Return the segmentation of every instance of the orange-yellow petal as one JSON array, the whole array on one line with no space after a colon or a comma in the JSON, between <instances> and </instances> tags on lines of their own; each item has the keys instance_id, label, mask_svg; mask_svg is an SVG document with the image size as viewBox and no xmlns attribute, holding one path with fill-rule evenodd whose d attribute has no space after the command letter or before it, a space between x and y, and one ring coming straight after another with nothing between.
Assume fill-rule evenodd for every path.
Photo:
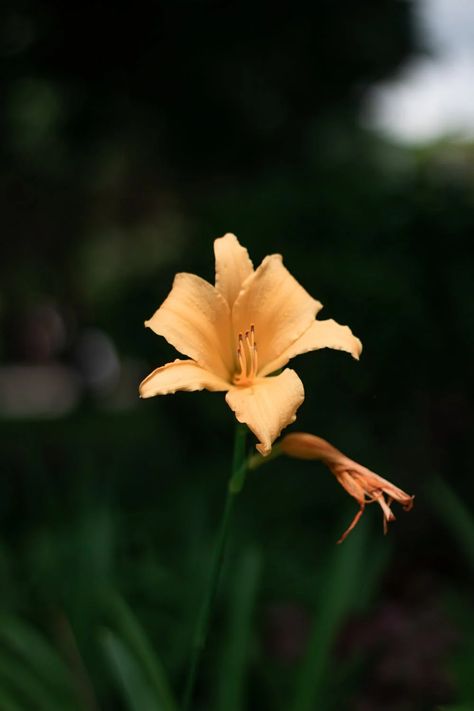
<instances>
[{"instance_id":1,"label":"orange-yellow petal","mask_svg":"<svg viewBox=\"0 0 474 711\"><path fill-rule=\"evenodd\" d=\"M216 277L215 284L216 288L226 300L231 309L233 304L239 293L243 283L253 272L253 264L249 257L247 249L240 245L235 235L228 233L214 241L215 265Z\"/></svg>"},{"instance_id":2,"label":"orange-yellow petal","mask_svg":"<svg viewBox=\"0 0 474 711\"><path fill-rule=\"evenodd\" d=\"M280 255L272 255L265 258L253 275L246 280L233 308L234 335L247 330L254 324L260 372L266 364L275 360L298 338L308 329L322 305L308 294L284 266Z\"/></svg>"},{"instance_id":3,"label":"orange-yellow petal","mask_svg":"<svg viewBox=\"0 0 474 711\"><path fill-rule=\"evenodd\" d=\"M232 372L233 356L231 347L230 314L227 303L218 291L204 279L192 274L181 273L176 275L170 294L150 320L145 321L145 325L164 338L180 352L196 361L204 368L227 380Z\"/></svg>"},{"instance_id":4,"label":"orange-yellow petal","mask_svg":"<svg viewBox=\"0 0 474 711\"><path fill-rule=\"evenodd\" d=\"M171 394L177 391L194 391L206 389L212 391L224 391L229 388L229 384L214 374L206 370L193 361L176 360L155 370L142 381L139 387L139 393L142 398L147 398L159 395Z\"/></svg>"},{"instance_id":5,"label":"orange-yellow petal","mask_svg":"<svg viewBox=\"0 0 474 711\"><path fill-rule=\"evenodd\" d=\"M354 358L358 360L362 349L362 344L360 340L354 336L348 326L342 326L332 319L320 321L315 320L305 332L276 358L272 361L268 362L260 371L260 375L266 375L275 371L283 367L292 358L300 354L323 348L330 348L344 351L350 353Z\"/></svg>"},{"instance_id":6,"label":"orange-yellow petal","mask_svg":"<svg viewBox=\"0 0 474 711\"><path fill-rule=\"evenodd\" d=\"M304 399L304 390L302 382L296 373L292 369L287 369L277 376L257 379L251 386L231 388L226 396L226 400L239 422L246 423L258 439L257 449L264 456L270 452L273 442L284 428L296 419L296 412Z\"/></svg>"}]
</instances>

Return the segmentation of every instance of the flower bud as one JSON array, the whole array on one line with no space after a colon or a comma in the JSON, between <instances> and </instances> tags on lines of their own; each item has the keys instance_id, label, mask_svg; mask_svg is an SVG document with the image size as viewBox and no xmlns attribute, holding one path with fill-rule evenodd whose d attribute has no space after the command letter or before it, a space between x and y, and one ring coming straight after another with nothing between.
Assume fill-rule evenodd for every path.
<instances>
[{"instance_id":1,"label":"flower bud","mask_svg":"<svg viewBox=\"0 0 474 711\"><path fill-rule=\"evenodd\" d=\"M341 543L355 526L361 517L367 503L377 502L383 510L384 532L387 533L387 523L396 519L389 506L394 501L400 503L406 511L412 509L414 496L410 496L387 480L347 457L325 440L312 434L304 433L292 433L285 436L279 444L280 451L288 456L303 459L320 460L326 465L349 494L358 501L360 508L348 528L337 542Z\"/></svg>"}]
</instances>

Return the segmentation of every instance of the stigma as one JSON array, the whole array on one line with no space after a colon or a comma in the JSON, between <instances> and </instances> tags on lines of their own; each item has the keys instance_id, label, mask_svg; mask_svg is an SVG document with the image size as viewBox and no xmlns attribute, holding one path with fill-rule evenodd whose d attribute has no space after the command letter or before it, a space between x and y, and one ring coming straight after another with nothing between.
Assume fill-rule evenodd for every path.
<instances>
[{"instance_id":1,"label":"stigma","mask_svg":"<svg viewBox=\"0 0 474 711\"><path fill-rule=\"evenodd\" d=\"M255 329L252 323L250 330L246 330L245 333L239 332L238 337L237 355L238 365L238 371L234 377L234 383L239 386L247 386L252 383L257 374L258 366L258 362L257 345L255 341Z\"/></svg>"}]
</instances>

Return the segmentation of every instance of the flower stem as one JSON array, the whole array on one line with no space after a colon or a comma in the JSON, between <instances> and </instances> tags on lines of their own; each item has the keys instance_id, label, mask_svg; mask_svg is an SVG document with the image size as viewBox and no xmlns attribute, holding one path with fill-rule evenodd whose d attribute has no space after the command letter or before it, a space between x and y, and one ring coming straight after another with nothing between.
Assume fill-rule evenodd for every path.
<instances>
[{"instance_id":1,"label":"flower stem","mask_svg":"<svg viewBox=\"0 0 474 711\"><path fill-rule=\"evenodd\" d=\"M226 542L228 535L230 521L236 495L240 492L244 484L247 469L245 455L245 444L247 428L243 425L237 425L235 436L232 470L228 485L224 508L218 533L214 546L210 576L198 617L193 640L190 664L186 681L183 699L183 711L189 711L200 658L205 646L207 637L212 608L218 586L224 555Z\"/></svg>"}]
</instances>

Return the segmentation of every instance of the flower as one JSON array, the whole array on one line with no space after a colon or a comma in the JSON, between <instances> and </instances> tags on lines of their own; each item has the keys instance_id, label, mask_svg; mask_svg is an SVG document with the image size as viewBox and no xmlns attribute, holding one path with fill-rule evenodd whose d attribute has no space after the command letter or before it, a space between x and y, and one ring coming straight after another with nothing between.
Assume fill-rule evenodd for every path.
<instances>
[{"instance_id":1,"label":"flower","mask_svg":"<svg viewBox=\"0 0 474 711\"><path fill-rule=\"evenodd\" d=\"M226 400L239 422L246 424L258 439L257 449L265 457L271 450L272 444L284 427L296 419L296 411L305 398L303 384L295 372L288 368L272 376L298 354L326 347L347 351L357 360L363 347L347 326L342 326L331 320L318 321L315 317L322 307L289 273L278 254L267 256L255 271L246 250L231 233L214 241L216 270L215 287L195 274L177 273L169 296L145 325L164 338L190 360L176 360L155 370L138 387L142 398L171 393L181 390L194 391L203 389L226 392Z\"/></svg>"},{"instance_id":2,"label":"flower","mask_svg":"<svg viewBox=\"0 0 474 711\"><path fill-rule=\"evenodd\" d=\"M366 503L378 502L383 512L384 533L387 533L387 523L396 519L390 508L392 501L396 501L402 505L405 511L412 509L414 496L410 496L390 482L352 460L347 457L325 440L312 434L296 432L285 436L279 444L280 451L289 456L304 459L313 459L320 460L327 466L347 492L359 502L360 508L350 525L338 541L340 544L355 527L363 513Z\"/></svg>"}]
</instances>

